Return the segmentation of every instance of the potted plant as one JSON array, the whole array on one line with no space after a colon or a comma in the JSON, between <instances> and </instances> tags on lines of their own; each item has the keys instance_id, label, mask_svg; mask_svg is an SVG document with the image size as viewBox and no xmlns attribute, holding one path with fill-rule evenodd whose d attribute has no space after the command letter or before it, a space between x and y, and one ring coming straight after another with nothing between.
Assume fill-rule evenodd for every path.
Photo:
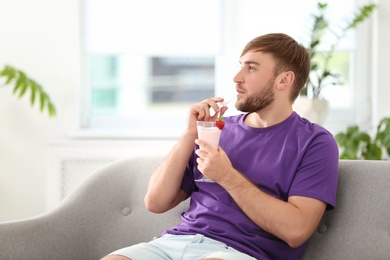
<instances>
[{"instance_id":1,"label":"potted plant","mask_svg":"<svg viewBox=\"0 0 390 260\"><path fill-rule=\"evenodd\" d=\"M355 28L369 17L377 6L374 4L363 5L350 19L346 20L345 25L332 28L330 22L326 15L328 3L317 3L317 12L312 14L313 22L309 37L309 42L307 48L311 55L311 68L309 78L296 103L301 104L294 104L297 112L311 121L317 123L322 124L326 116L328 108L328 101L323 99L322 91L326 86L339 83L339 75L331 69L330 62L341 39L345 37L348 31ZM324 43L324 37L329 34L333 34L334 43Z\"/></svg>"},{"instance_id":2,"label":"potted plant","mask_svg":"<svg viewBox=\"0 0 390 260\"><path fill-rule=\"evenodd\" d=\"M47 94L42 87L42 86L30 78L22 71L13 67L6 65L0 72L0 78L5 78L4 84L0 84L0 87L12 85L14 86L13 91L14 94L19 96L19 99L26 94L28 89L30 93L30 102L31 106L34 106L36 100L39 99L40 107L41 112L46 108L48 112L49 116L53 117L56 115L56 111L55 107Z\"/></svg>"},{"instance_id":3,"label":"potted plant","mask_svg":"<svg viewBox=\"0 0 390 260\"><path fill-rule=\"evenodd\" d=\"M358 126L351 126L347 128L345 132L341 132L335 135L336 140L340 149L340 159L356 159L377 160L390 159L390 117L382 119L379 123L376 129L376 133L374 137L371 137L369 133L360 130Z\"/></svg>"}]
</instances>

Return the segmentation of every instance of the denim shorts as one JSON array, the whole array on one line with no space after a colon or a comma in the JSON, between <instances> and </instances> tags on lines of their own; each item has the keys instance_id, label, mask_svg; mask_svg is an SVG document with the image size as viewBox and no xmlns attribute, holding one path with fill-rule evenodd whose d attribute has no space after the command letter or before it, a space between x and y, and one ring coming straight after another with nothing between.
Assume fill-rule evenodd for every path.
<instances>
[{"instance_id":1,"label":"denim shorts","mask_svg":"<svg viewBox=\"0 0 390 260\"><path fill-rule=\"evenodd\" d=\"M226 260L254 260L255 258L240 252L235 249L215 240L211 239L199 234L195 235L164 235L149 242L137 244L129 247L123 248L112 253L109 255L120 255L125 256L133 260L181 260L193 260L207 258L220 258Z\"/></svg>"}]
</instances>

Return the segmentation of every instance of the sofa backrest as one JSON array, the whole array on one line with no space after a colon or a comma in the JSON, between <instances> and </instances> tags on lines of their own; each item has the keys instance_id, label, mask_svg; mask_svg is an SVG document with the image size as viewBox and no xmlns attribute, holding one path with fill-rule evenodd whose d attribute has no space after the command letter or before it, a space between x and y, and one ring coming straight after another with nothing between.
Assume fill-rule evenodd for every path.
<instances>
[{"instance_id":1,"label":"sofa backrest","mask_svg":"<svg viewBox=\"0 0 390 260\"><path fill-rule=\"evenodd\" d=\"M339 179L336 209L326 212L317 230L312 237L303 259L390 259L390 161L341 160L339 164Z\"/></svg>"}]
</instances>

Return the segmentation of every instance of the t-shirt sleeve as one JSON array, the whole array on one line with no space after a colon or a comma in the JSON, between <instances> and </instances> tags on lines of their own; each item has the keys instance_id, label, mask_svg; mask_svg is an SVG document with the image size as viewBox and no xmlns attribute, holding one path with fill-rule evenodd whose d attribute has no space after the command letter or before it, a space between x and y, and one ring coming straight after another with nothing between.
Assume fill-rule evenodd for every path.
<instances>
[{"instance_id":1,"label":"t-shirt sleeve","mask_svg":"<svg viewBox=\"0 0 390 260\"><path fill-rule=\"evenodd\" d=\"M194 167L195 153L193 152L189 159L189 160L186 167L181 185L181 189L187 194L187 198L191 195L193 191L197 190L197 187L194 180Z\"/></svg>"},{"instance_id":2,"label":"t-shirt sleeve","mask_svg":"<svg viewBox=\"0 0 390 260\"><path fill-rule=\"evenodd\" d=\"M322 132L315 136L308 144L308 145L297 170L294 180L290 189L289 196L302 196L314 198L323 201L327 204L327 210L333 209L336 205L336 197L338 178L338 171L339 153L337 144L333 136L328 132Z\"/></svg>"}]
</instances>

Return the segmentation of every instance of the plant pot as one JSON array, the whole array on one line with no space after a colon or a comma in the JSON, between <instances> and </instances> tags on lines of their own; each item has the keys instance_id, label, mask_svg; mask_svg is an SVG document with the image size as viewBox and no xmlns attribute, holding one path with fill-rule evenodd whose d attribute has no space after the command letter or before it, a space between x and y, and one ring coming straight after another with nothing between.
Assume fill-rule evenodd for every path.
<instances>
[{"instance_id":1,"label":"plant pot","mask_svg":"<svg viewBox=\"0 0 390 260\"><path fill-rule=\"evenodd\" d=\"M327 115L328 115L329 107L329 101L321 99L316 99L308 98L305 96L299 96L296 100L293 105L293 109L302 117L308 119L310 122L322 125L325 123Z\"/></svg>"}]
</instances>

